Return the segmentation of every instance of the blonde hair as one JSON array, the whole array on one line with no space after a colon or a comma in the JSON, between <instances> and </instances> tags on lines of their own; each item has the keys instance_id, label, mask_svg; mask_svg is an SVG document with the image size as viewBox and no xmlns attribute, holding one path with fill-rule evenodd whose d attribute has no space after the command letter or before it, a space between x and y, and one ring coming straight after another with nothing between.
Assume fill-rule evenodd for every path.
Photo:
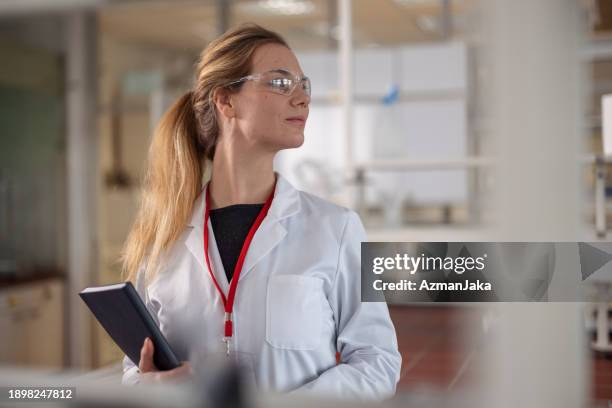
<instances>
[{"instance_id":1,"label":"blonde hair","mask_svg":"<svg viewBox=\"0 0 612 408\"><path fill-rule=\"evenodd\" d=\"M227 32L212 42L202 51L197 67L194 89L179 98L164 115L155 130L149 150L140 207L134 223L128 236L122 253L123 273L127 280L135 281L139 268L144 267L147 271L147 282L157 273L161 256L179 237L192 216L194 204L202 190L205 159L212 160L219 135L219 130L213 96L216 91L225 89L229 92L236 92L240 85L228 89L227 84L251 72L251 57L256 48L263 44L274 43L289 47L280 35L254 24L245 24Z\"/></svg>"}]
</instances>

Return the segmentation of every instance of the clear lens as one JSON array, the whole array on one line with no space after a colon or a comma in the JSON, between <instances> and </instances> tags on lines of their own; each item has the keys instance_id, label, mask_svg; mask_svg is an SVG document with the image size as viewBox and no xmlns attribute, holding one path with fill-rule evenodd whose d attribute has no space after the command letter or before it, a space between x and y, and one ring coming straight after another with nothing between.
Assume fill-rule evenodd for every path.
<instances>
[{"instance_id":1,"label":"clear lens","mask_svg":"<svg viewBox=\"0 0 612 408\"><path fill-rule=\"evenodd\" d=\"M302 86L305 93L310 97L311 95L311 83L309 78L305 77L301 80L302 82Z\"/></svg>"},{"instance_id":2,"label":"clear lens","mask_svg":"<svg viewBox=\"0 0 612 408\"><path fill-rule=\"evenodd\" d=\"M273 72L266 72L261 75L259 83L266 89L284 95L291 95L299 81L302 87L302 88L309 97L311 88L309 79L305 77L301 79L297 80L294 76L289 73Z\"/></svg>"},{"instance_id":3,"label":"clear lens","mask_svg":"<svg viewBox=\"0 0 612 408\"><path fill-rule=\"evenodd\" d=\"M282 77L280 78L273 78L268 81L267 80L267 84L271 89L284 94L289 94L293 91L294 87L294 80L291 78Z\"/></svg>"}]
</instances>

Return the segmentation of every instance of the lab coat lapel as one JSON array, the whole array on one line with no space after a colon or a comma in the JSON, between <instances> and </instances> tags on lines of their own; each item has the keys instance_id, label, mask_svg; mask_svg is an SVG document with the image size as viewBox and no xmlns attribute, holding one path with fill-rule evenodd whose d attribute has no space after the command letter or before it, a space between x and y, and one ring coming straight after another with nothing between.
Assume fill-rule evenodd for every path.
<instances>
[{"instance_id":1,"label":"lab coat lapel","mask_svg":"<svg viewBox=\"0 0 612 408\"><path fill-rule=\"evenodd\" d=\"M247 253L241 274L240 279L245 278L255 266L267 256L287 235L287 231L280 221L299 212L300 208L299 195L297 190L280 174L276 173L277 177L277 181L273 201L266 217L255 234L248 252Z\"/></svg>"},{"instance_id":2,"label":"lab coat lapel","mask_svg":"<svg viewBox=\"0 0 612 408\"><path fill-rule=\"evenodd\" d=\"M206 192L206 186L196 201L191 221L189 225L191 230L186 240L186 246L192 254L197 260L204 274L208 277L209 273L204 254L203 226L204 204L204 200ZM214 275L223 292L227 294L229 285L218 248L210 219L209 218L207 227L209 232L209 259L212 265Z\"/></svg>"},{"instance_id":3,"label":"lab coat lapel","mask_svg":"<svg viewBox=\"0 0 612 408\"><path fill-rule=\"evenodd\" d=\"M244 279L257 263L259 262L280 243L287 233L286 229L277 221L266 217L255 234L252 241L244 262L243 269L240 275L240 280Z\"/></svg>"}]
</instances>

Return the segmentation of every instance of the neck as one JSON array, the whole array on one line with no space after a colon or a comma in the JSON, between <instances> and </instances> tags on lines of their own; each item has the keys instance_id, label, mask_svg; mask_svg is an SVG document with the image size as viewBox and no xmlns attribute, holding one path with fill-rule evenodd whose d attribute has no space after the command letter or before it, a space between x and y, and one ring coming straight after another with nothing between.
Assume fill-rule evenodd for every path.
<instances>
[{"instance_id":1,"label":"neck","mask_svg":"<svg viewBox=\"0 0 612 408\"><path fill-rule=\"evenodd\" d=\"M236 204L251 204L264 203L272 192L276 181L273 169L273 154L264 155L238 151L237 149L230 149L225 146L218 145L212 165L212 174L209 186L210 190L210 199L211 209L219 208Z\"/></svg>"}]
</instances>

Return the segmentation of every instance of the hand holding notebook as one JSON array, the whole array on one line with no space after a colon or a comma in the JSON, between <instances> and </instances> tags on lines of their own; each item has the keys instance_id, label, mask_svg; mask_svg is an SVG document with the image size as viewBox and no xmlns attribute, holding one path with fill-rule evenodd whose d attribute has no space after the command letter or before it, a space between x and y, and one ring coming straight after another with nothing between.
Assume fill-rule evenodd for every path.
<instances>
[{"instance_id":1,"label":"hand holding notebook","mask_svg":"<svg viewBox=\"0 0 612 408\"><path fill-rule=\"evenodd\" d=\"M183 362L179 367L165 371L161 371L156 368L153 361L154 349L154 345L150 338L146 338L141 351L139 366L139 370L141 374L141 381L150 383L151 382L165 382L178 380L193 374L192 368L189 362Z\"/></svg>"},{"instance_id":2,"label":"hand holding notebook","mask_svg":"<svg viewBox=\"0 0 612 408\"><path fill-rule=\"evenodd\" d=\"M190 372L192 367L187 363L181 364L131 283L127 282L119 284L88 288L79 293L80 296L90 309L103 327L134 364L138 365L144 379L159 381L174 379Z\"/></svg>"}]
</instances>

